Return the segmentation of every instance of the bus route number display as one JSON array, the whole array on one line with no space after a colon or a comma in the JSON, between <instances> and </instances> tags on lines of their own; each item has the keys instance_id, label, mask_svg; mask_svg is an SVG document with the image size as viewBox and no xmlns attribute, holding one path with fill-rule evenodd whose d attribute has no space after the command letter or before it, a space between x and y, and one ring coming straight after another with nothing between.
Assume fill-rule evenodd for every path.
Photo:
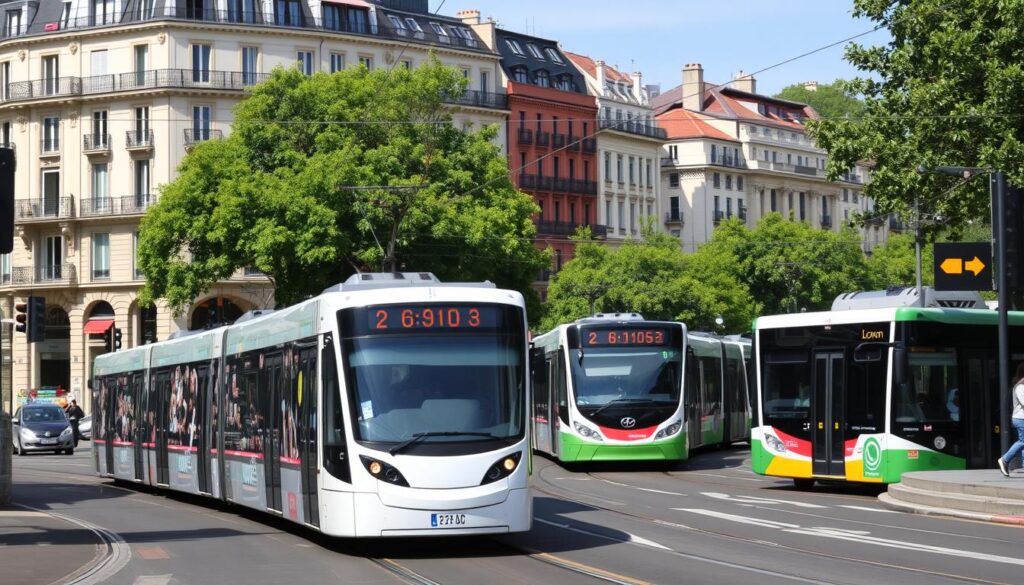
<instances>
[{"instance_id":1,"label":"bus route number display","mask_svg":"<svg viewBox=\"0 0 1024 585\"><path fill-rule=\"evenodd\" d=\"M670 336L667 330L663 328L630 328L628 329L610 329L584 330L583 337L585 347L632 346L665 346L670 344Z\"/></svg>"},{"instance_id":2,"label":"bus route number display","mask_svg":"<svg viewBox=\"0 0 1024 585\"><path fill-rule=\"evenodd\" d=\"M490 329L497 327L499 320L499 309L493 306L441 305L417 306L399 305L370 308L366 313L368 330L372 332L385 332L419 330Z\"/></svg>"}]
</instances>

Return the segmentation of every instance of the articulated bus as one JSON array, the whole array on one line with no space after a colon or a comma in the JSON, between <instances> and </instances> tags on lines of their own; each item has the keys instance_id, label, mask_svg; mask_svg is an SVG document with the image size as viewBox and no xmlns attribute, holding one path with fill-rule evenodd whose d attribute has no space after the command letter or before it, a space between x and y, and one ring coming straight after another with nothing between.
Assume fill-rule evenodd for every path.
<instances>
[{"instance_id":1,"label":"articulated bus","mask_svg":"<svg viewBox=\"0 0 1024 585\"><path fill-rule=\"evenodd\" d=\"M990 468L1000 454L997 331L997 312L988 309L930 308L900 306L760 317L755 321L754 334L756 399L754 428L752 432L752 467L759 474L792 478L797 487L808 488L817 480L881 483L898 482L905 471ZM1024 313L1010 312L1013 366L1024 358ZM986 307L978 295L972 306ZM884 302L885 293L873 298Z\"/></svg>"},{"instance_id":2,"label":"articulated bus","mask_svg":"<svg viewBox=\"0 0 1024 585\"><path fill-rule=\"evenodd\" d=\"M95 465L100 476L211 497L277 515L332 536L361 537L503 533L529 530L533 518L529 493L529 371L525 303L519 292L496 289L493 284L442 284L430 273L360 274L306 302L258 316L247 315L234 324L96 358L93 377Z\"/></svg>"},{"instance_id":3,"label":"articulated bus","mask_svg":"<svg viewBox=\"0 0 1024 585\"><path fill-rule=\"evenodd\" d=\"M639 314L600 314L563 325L533 339L531 354L534 379L533 424L534 448L563 461L685 460L692 449L707 445L721 445L749 439L749 410L745 355L749 355L749 342L688 332L684 323L645 320Z\"/></svg>"}]
</instances>

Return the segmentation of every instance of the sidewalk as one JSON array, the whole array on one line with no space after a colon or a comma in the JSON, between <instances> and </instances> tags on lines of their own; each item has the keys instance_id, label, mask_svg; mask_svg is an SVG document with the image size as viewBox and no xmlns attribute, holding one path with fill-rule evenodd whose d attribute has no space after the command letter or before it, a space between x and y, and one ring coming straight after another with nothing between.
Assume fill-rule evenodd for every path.
<instances>
[{"instance_id":1,"label":"sidewalk","mask_svg":"<svg viewBox=\"0 0 1024 585\"><path fill-rule=\"evenodd\" d=\"M70 521L46 512L32 510L15 505L0 507L0 582L11 585L43 585L68 582L77 573L91 565L106 552L105 545L97 534Z\"/></svg>"},{"instance_id":2,"label":"sidewalk","mask_svg":"<svg viewBox=\"0 0 1024 585\"><path fill-rule=\"evenodd\" d=\"M887 492L879 495L879 502L891 509L921 514L949 516L989 522L1024 525L1024 469L1014 470L1008 479L995 469L979 470L916 472L904 474L900 483L890 485Z\"/></svg>"}]
</instances>

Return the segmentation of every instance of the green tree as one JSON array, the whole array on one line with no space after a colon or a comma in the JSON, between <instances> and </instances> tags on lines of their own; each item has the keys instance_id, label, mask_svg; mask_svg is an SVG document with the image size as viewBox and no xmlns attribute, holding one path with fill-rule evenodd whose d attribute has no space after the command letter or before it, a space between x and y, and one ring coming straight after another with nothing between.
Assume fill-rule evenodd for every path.
<instances>
[{"instance_id":1,"label":"green tree","mask_svg":"<svg viewBox=\"0 0 1024 585\"><path fill-rule=\"evenodd\" d=\"M388 268L433 272L445 280L488 280L523 292L536 308L536 295L529 287L538 271L550 263L549 255L532 246L536 231L530 218L538 210L530 197L515 190L508 177L507 162L494 142L496 128L465 131L455 128L443 98L465 92L464 75L432 59L414 70L370 71L360 68L308 77L293 69L279 69L237 106L230 137L200 144L180 163L178 178L163 187L159 203L144 217L140 229L139 262L148 279L140 298L145 303L162 296L178 311L213 284L243 267L254 267L270 277L280 304L290 304L344 279L355 271Z\"/></svg>"},{"instance_id":2,"label":"green tree","mask_svg":"<svg viewBox=\"0 0 1024 585\"><path fill-rule=\"evenodd\" d=\"M803 103L810 105L824 118L839 118L859 116L863 110L864 104L850 90L848 82L838 79L831 84L818 84L815 90L810 90L803 84L794 84L786 87L774 97L782 99Z\"/></svg>"},{"instance_id":3,"label":"green tree","mask_svg":"<svg viewBox=\"0 0 1024 585\"><path fill-rule=\"evenodd\" d=\"M729 274L719 271L704 279L698 277L687 256L682 253L677 239L646 229L642 240L624 242L617 250L582 238L578 240L575 258L567 263L554 279L549 289L547 313L543 321L543 330L598 312L637 312L649 319L684 321L691 329L727 332L748 331L754 304L743 286ZM715 320L720 315L725 322L723 328L717 328Z\"/></svg>"},{"instance_id":4,"label":"green tree","mask_svg":"<svg viewBox=\"0 0 1024 585\"><path fill-rule=\"evenodd\" d=\"M916 286L916 260L915 239L912 233L890 234L886 244L874 248L867 262L869 280L868 289L880 290L895 286L909 287ZM922 246L922 282L926 287L934 284L933 263L933 245L928 243Z\"/></svg>"},{"instance_id":5,"label":"green tree","mask_svg":"<svg viewBox=\"0 0 1024 585\"><path fill-rule=\"evenodd\" d=\"M848 227L838 233L812 228L807 223L784 220L779 213L771 213L761 219L755 229L749 229L738 219L726 220L716 229L712 239L693 254L694 273L698 279L707 282L717 273L723 273L742 284L757 305L752 308L754 315L788 313L801 310L827 310L836 296L844 292L863 290L868 283L868 272L857 231Z\"/></svg>"},{"instance_id":6,"label":"green tree","mask_svg":"<svg viewBox=\"0 0 1024 585\"><path fill-rule=\"evenodd\" d=\"M871 77L854 79L849 85L851 91L865 98L865 110L858 119L833 119L810 123L810 130L818 145L829 151L828 174L834 178L861 160L871 160L875 166L865 191L882 211L906 211L918 196L929 208L955 226L989 214L988 188L983 177L951 191L959 178L916 172L918 165L945 165L985 167L1005 170L1018 185L1024 181L1024 118L1018 114L1024 92L1024 0L961 0L953 6L944 0L854 0L854 16L867 18L888 30L891 41L882 46L870 47L852 44L847 48L846 59Z\"/></svg>"}]
</instances>

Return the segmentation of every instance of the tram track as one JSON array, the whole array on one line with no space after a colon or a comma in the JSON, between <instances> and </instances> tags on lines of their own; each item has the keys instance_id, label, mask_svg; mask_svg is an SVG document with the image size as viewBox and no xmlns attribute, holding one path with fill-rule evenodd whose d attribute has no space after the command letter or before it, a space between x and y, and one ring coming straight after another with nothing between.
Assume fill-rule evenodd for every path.
<instances>
[{"instance_id":1,"label":"tram track","mask_svg":"<svg viewBox=\"0 0 1024 585\"><path fill-rule=\"evenodd\" d=\"M1014 585L1010 582L996 581L898 565L862 558L819 551L755 539L748 539L725 532L706 529L631 512L593 503L592 498L582 499L559 487L544 477L544 470L556 467L558 463L537 470L532 487L535 491L591 508L672 529L689 531L693 533L764 548L774 551L783 550L794 553L834 561L844 561L863 564L883 569L900 571L928 577L955 580L960 583L973 583L981 585ZM782 572L738 566L734 563L717 559L707 556L695 555L670 549L666 550L656 549L663 553L703 562L727 565L731 567L749 570L764 575L782 578L796 582L834 585L838 582L813 579L791 572ZM603 479L587 471L585 474L599 481ZM705 482L717 485L730 485L723 482ZM545 483L549 488L538 486L540 482ZM608 538L607 536L594 533L595 536Z\"/></svg>"}]
</instances>

